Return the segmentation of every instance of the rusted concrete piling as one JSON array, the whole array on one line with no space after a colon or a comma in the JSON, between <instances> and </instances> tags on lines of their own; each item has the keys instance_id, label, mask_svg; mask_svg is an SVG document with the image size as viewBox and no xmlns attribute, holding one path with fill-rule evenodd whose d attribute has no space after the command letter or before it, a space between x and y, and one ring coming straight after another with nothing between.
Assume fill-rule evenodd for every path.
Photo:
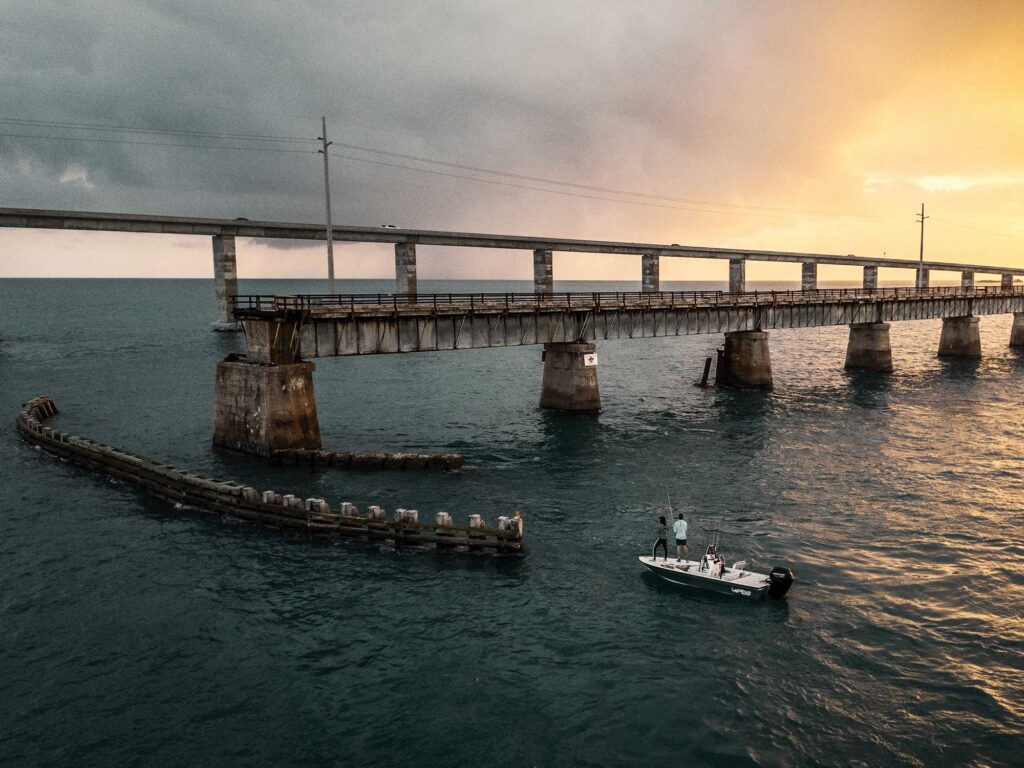
<instances>
[{"instance_id":1,"label":"rusted concrete piling","mask_svg":"<svg viewBox=\"0 0 1024 768\"><path fill-rule=\"evenodd\" d=\"M849 370L862 370L880 372L891 372L893 367L890 337L890 323L859 323L850 325L845 367Z\"/></svg>"},{"instance_id":2,"label":"rusted concrete piling","mask_svg":"<svg viewBox=\"0 0 1024 768\"><path fill-rule=\"evenodd\" d=\"M942 357L957 357L979 359L982 355L978 317L972 316L950 317L943 319L938 351L938 355Z\"/></svg>"},{"instance_id":3,"label":"rusted concrete piling","mask_svg":"<svg viewBox=\"0 0 1024 768\"><path fill-rule=\"evenodd\" d=\"M1024 348L1024 312L1015 312L1011 328L1011 333L1009 346L1015 348Z\"/></svg>"},{"instance_id":4,"label":"rusted concrete piling","mask_svg":"<svg viewBox=\"0 0 1024 768\"><path fill-rule=\"evenodd\" d=\"M51 397L42 396L25 403L16 420L16 427L23 439L62 459L144 489L156 496L188 510L232 517L279 529L300 532L319 537L359 537L402 544L431 545L450 549L505 554L521 554L523 550L522 526L503 517L496 528L486 527L478 515L472 516L467 527L454 526L449 513L439 513L432 523L419 522L416 510L398 510L390 520L382 506L371 506L366 517L350 502L342 502L336 511L322 498L303 498L270 490L261 491L238 483L202 477L168 464L162 464L89 439L66 434L41 423L58 412Z\"/></svg>"},{"instance_id":5,"label":"rusted concrete piling","mask_svg":"<svg viewBox=\"0 0 1024 768\"><path fill-rule=\"evenodd\" d=\"M716 385L720 387L741 388L771 389L773 384L768 337L768 333L761 331L741 331L725 333L725 346L718 351L718 361L716 371Z\"/></svg>"},{"instance_id":6,"label":"rusted concrete piling","mask_svg":"<svg viewBox=\"0 0 1024 768\"><path fill-rule=\"evenodd\" d=\"M287 364L266 364L235 358L218 363L215 396L215 414L214 445L270 458L277 451L296 449L317 450L322 446L312 378L315 365L309 362L298 362Z\"/></svg>"},{"instance_id":7,"label":"rusted concrete piling","mask_svg":"<svg viewBox=\"0 0 1024 768\"><path fill-rule=\"evenodd\" d=\"M579 342L544 344L543 361L544 365L539 407L547 409L593 413L601 412L601 402L598 382L596 344Z\"/></svg>"}]
</instances>

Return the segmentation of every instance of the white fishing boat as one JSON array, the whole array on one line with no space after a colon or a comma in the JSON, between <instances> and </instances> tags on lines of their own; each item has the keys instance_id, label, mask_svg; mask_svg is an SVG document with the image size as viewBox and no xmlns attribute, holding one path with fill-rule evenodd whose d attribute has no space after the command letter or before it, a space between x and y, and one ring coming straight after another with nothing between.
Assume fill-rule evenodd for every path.
<instances>
[{"instance_id":1,"label":"white fishing boat","mask_svg":"<svg viewBox=\"0 0 1024 768\"><path fill-rule=\"evenodd\" d=\"M678 560L667 558L660 559L650 556L639 556L640 562L659 577L674 584L748 599L783 598L795 580L791 569L779 566L775 567L767 574L748 570L745 562L738 562L729 568L719 553L717 544L709 544L700 561Z\"/></svg>"}]
</instances>

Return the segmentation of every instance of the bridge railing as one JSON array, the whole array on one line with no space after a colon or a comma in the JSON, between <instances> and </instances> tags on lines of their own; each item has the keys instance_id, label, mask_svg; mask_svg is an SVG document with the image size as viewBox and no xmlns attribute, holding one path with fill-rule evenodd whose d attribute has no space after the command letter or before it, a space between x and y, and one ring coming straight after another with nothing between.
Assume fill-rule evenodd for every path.
<instances>
[{"instance_id":1,"label":"bridge railing","mask_svg":"<svg viewBox=\"0 0 1024 768\"><path fill-rule=\"evenodd\" d=\"M739 293L720 291L620 292L566 292L543 294L521 292L491 293L345 294L241 295L232 298L235 314L262 313L294 310L349 309L389 308L396 311L405 307L444 309L522 309L532 307L547 309L601 309L711 305L762 305L783 302L848 299L967 297L1024 293L1024 286L941 286L926 288L906 287L884 288L835 288L804 290L761 290Z\"/></svg>"}]
</instances>

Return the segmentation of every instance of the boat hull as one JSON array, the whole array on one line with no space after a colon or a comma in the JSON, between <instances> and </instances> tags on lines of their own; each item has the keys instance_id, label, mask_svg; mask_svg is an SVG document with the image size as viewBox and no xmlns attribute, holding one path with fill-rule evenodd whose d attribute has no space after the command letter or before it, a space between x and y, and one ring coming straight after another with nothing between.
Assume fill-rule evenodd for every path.
<instances>
[{"instance_id":1,"label":"boat hull","mask_svg":"<svg viewBox=\"0 0 1024 768\"><path fill-rule=\"evenodd\" d=\"M761 600L767 596L769 588L767 577L761 574L749 574L755 578L733 579L713 577L701 574L697 570L698 564L690 561L690 570L681 570L674 561L662 561L654 562L652 558L643 556L638 559L653 573L663 580L678 586L744 599Z\"/></svg>"}]
</instances>

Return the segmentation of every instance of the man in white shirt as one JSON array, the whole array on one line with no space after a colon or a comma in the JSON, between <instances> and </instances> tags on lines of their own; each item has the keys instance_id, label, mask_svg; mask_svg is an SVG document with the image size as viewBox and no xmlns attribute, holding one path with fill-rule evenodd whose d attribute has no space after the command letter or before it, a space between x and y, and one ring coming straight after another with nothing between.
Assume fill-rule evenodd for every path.
<instances>
[{"instance_id":1,"label":"man in white shirt","mask_svg":"<svg viewBox=\"0 0 1024 768\"><path fill-rule=\"evenodd\" d=\"M677 553L677 563L682 558L688 557L687 538L687 531L688 525L684 518L683 513L679 513L678 518L673 525L673 529L675 537Z\"/></svg>"}]
</instances>

